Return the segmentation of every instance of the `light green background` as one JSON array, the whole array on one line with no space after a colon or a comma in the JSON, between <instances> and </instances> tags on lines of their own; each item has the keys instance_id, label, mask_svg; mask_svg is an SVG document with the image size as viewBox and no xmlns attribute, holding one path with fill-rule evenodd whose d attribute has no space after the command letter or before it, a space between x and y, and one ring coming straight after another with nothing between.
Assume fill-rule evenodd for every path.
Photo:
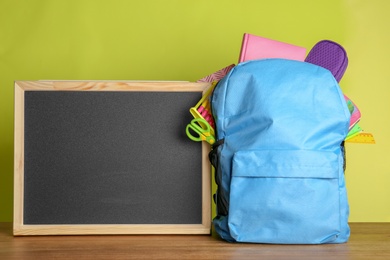
<instances>
[{"instance_id":1,"label":"light green background","mask_svg":"<svg viewBox=\"0 0 390 260\"><path fill-rule=\"evenodd\" d=\"M368 132L374 133L377 145L347 144L347 170L346 175L351 211L350 221L390 222L390 162L389 158L390 136L390 83L389 79L390 45L390 0L275 0L271 1L255 0L198 0L194 1L176 0L0 0L0 206L0 221L12 221L13 210L13 80L63 79L142 80L185 80L194 81L232 63L237 63L243 33L249 33L305 47L309 50L319 40L328 39L336 41L345 47L349 56L349 67L341 83L342 90L359 106L363 114L360 125Z\"/></svg>"}]
</instances>

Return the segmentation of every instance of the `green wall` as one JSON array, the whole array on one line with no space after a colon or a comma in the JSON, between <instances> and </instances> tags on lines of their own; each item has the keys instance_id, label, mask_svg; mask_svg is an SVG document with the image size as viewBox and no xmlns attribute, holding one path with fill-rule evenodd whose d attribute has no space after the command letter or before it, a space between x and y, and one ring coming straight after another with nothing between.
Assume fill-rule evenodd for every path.
<instances>
[{"instance_id":1,"label":"green wall","mask_svg":"<svg viewBox=\"0 0 390 260\"><path fill-rule=\"evenodd\" d=\"M377 145L347 144L347 184L351 209L350 221L390 221L390 161L388 149L390 145L390 89L388 80L390 55L390 0L275 0L271 1L255 0L199 0L195 1L165 0L1 0L0 7L0 221L12 221L13 206L13 80L61 79L130 80L185 80L194 81L221 68L237 61L241 44L242 35L246 32L310 48L319 40L330 39L342 44L347 50L349 57L349 67L341 83L343 90L359 107L364 115L360 124L367 132L374 133Z\"/></svg>"}]
</instances>

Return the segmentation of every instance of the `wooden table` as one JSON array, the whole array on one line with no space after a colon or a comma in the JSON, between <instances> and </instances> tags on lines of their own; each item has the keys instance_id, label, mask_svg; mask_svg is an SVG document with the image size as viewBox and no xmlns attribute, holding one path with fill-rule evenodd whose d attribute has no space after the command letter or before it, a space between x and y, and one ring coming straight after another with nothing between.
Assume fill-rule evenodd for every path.
<instances>
[{"instance_id":1,"label":"wooden table","mask_svg":"<svg viewBox=\"0 0 390 260\"><path fill-rule=\"evenodd\" d=\"M210 236L204 235L191 235L185 236L177 235L107 236L45 236L23 237L12 237L12 223L0 223L0 260L15 259L71 259L75 260L84 259L192 259L200 260L205 259L240 259L322 259L390 259L390 223L351 223L351 237L349 242L345 244L311 245L280 245L246 244L228 243L221 240L214 234Z\"/></svg>"}]
</instances>

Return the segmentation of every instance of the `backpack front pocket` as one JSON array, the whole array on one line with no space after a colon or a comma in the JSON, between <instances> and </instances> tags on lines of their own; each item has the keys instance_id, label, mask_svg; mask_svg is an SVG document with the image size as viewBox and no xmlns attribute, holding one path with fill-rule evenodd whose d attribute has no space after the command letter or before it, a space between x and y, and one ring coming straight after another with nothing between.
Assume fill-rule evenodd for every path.
<instances>
[{"instance_id":1,"label":"backpack front pocket","mask_svg":"<svg viewBox=\"0 0 390 260\"><path fill-rule=\"evenodd\" d=\"M311 244L330 243L338 238L340 231L340 205L339 174L342 174L342 156L334 152L301 150L257 150L253 151L237 151L233 158L232 178L230 192L229 228L232 236L236 241L264 243L293 244Z\"/></svg>"}]
</instances>

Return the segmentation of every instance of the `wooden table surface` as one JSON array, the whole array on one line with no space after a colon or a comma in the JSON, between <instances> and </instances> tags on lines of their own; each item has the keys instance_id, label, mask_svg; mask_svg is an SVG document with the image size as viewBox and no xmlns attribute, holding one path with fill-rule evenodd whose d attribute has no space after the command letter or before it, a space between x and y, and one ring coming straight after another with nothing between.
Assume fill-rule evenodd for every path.
<instances>
[{"instance_id":1,"label":"wooden table surface","mask_svg":"<svg viewBox=\"0 0 390 260\"><path fill-rule=\"evenodd\" d=\"M317 259L390 259L390 223L351 223L351 236L349 242L345 244L307 245L276 245L228 243L219 239L217 235L190 235L186 236L180 235L98 236L48 236L12 237L12 223L0 223L0 260L15 259L72 259L76 260L83 259L194 259L198 260L205 259Z\"/></svg>"}]
</instances>

